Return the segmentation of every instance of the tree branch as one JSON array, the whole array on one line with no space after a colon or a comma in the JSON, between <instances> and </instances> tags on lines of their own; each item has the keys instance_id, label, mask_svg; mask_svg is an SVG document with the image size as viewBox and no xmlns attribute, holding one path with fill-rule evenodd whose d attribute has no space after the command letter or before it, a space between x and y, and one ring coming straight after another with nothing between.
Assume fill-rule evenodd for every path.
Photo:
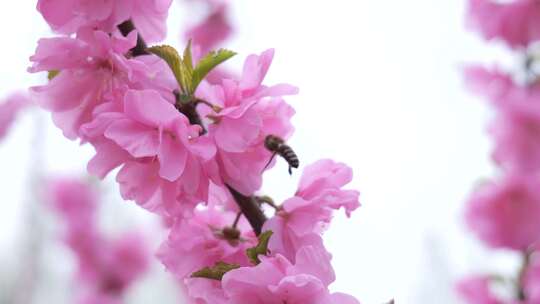
<instances>
[{"instance_id":1,"label":"tree branch","mask_svg":"<svg viewBox=\"0 0 540 304\"><path fill-rule=\"evenodd\" d=\"M253 197L248 197L243 195L233 188L227 185L227 187L233 196L241 211L248 220L254 231L258 236L262 231L262 227L266 220L266 217L261 209Z\"/></svg>"},{"instance_id":2,"label":"tree branch","mask_svg":"<svg viewBox=\"0 0 540 304\"><path fill-rule=\"evenodd\" d=\"M522 257L523 262L518 276L518 288L517 292L518 292L517 296L519 300L523 301L527 300L527 295L524 288L525 278L529 266L531 261L532 253L530 250L527 250L523 252Z\"/></svg>"},{"instance_id":3,"label":"tree branch","mask_svg":"<svg viewBox=\"0 0 540 304\"><path fill-rule=\"evenodd\" d=\"M146 43L144 40L142 36L138 32L137 39L137 43L135 47L131 49L131 52L134 57L150 54L146 51L147 47ZM127 20L120 24L118 27L123 36L126 36L134 30L136 30L135 26L131 20Z\"/></svg>"}]
</instances>

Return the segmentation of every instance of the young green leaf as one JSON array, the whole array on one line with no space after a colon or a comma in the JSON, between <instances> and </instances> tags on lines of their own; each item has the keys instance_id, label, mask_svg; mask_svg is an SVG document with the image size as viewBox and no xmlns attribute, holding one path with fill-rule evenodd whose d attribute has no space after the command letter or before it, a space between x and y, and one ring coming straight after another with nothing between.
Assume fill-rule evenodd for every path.
<instances>
[{"instance_id":1,"label":"young green leaf","mask_svg":"<svg viewBox=\"0 0 540 304\"><path fill-rule=\"evenodd\" d=\"M170 46L166 45L159 46L155 46L148 49L149 52L154 54L163 59L168 65L172 71L181 89L184 93L192 91L191 85L192 81L192 76L190 70L186 67L184 62L176 49Z\"/></svg>"},{"instance_id":2,"label":"young green leaf","mask_svg":"<svg viewBox=\"0 0 540 304\"><path fill-rule=\"evenodd\" d=\"M200 83L215 67L237 54L231 50L221 49L217 51L213 51L209 53L203 58L198 62L193 71L192 84L193 93L196 89Z\"/></svg>"},{"instance_id":3,"label":"young green leaf","mask_svg":"<svg viewBox=\"0 0 540 304\"><path fill-rule=\"evenodd\" d=\"M246 251L247 255L251 262L256 265L260 263L258 256L262 254L263 255L267 255L268 253L268 245L271 235L272 237L273 232L269 230L260 234L258 238L259 242L257 246L250 248L249 247Z\"/></svg>"},{"instance_id":4,"label":"young green leaf","mask_svg":"<svg viewBox=\"0 0 540 304\"><path fill-rule=\"evenodd\" d=\"M193 60L191 48L192 44L192 42L190 39L184 51L183 58L184 65L191 76L193 73Z\"/></svg>"},{"instance_id":5,"label":"young green leaf","mask_svg":"<svg viewBox=\"0 0 540 304\"><path fill-rule=\"evenodd\" d=\"M216 280L221 280L226 273L232 270L240 268L240 265L234 264L230 264L222 262L217 262L214 266L210 267L206 267L198 271L194 272L191 276L191 277L196 278L204 278Z\"/></svg>"}]
</instances>

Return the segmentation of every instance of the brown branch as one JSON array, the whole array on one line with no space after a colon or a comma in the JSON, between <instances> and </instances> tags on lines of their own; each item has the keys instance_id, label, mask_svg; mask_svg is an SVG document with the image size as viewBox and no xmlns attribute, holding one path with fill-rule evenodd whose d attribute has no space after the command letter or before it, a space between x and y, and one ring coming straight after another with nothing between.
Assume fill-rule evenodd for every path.
<instances>
[{"instance_id":1,"label":"brown branch","mask_svg":"<svg viewBox=\"0 0 540 304\"><path fill-rule=\"evenodd\" d=\"M253 197L248 197L240 193L236 190L228 185L227 187L233 196L236 202L252 227L257 236L262 232L262 227L266 220L266 217L261 209Z\"/></svg>"},{"instance_id":2,"label":"brown branch","mask_svg":"<svg viewBox=\"0 0 540 304\"><path fill-rule=\"evenodd\" d=\"M147 49L147 46L143 38L139 33L137 36L137 43L135 47L131 49L131 54L135 57L149 54L146 49ZM126 36L134 30L136 29L135 26L131 20L127 20L120 24L118 27L123 36Z\"/></svg>"},{"instance_id":3,"label":"brown branch","mask_svg":"<svg viewBox=\"0 0 540 304\"><path fill-rule=\"evenodd\" d=\"M533 252L529 250L527 250L523 252L522 257L523 260L521 268L519 272L517 284L518 284L518 286L517 290L518 294L517 296L519 301L526 301L527 299L527 295L525 291L524 285L526 273L527 273L529 265L530 265Z\"/></svg>"}]
</instances>

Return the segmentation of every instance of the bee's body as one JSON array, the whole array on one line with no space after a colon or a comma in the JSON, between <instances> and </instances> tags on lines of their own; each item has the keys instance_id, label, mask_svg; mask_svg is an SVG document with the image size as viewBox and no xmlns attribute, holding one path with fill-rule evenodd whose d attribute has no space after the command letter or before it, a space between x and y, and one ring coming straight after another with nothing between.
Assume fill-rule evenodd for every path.
<instances>
[{"instance_id":1,"label":"bee's body","mask_svg":"<svg viewBox=\"0 0 540 304\"><path fill-rule=\"evenodd\" d=\"M278 155L285 159L289 165L289 173L292 174L292 168L299 168L299 160L296 154L291 147L286 144L284 140L274 135L268 135L265 139L265 146L269 151L273 152L272 157L269 162L265 168L266 168L275 156Z\"/></svg>"}]
</instances>

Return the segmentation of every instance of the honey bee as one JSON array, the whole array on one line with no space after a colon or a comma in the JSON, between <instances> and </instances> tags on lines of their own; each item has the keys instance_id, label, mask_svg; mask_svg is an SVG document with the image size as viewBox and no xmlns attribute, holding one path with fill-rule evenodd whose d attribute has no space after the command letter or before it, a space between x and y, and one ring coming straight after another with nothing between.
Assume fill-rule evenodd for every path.
<instances>
[{"instance_id":1,"label":"honey bee","mask_svg":"<svg viewBox=\"0 0 540 304\"><path fill-rule=\"evenodd\" d=\"M296 154L291 147L286 144L284 140L277 136L273 135L268 135L265 139L264 145L269 151L273 152L272 156L269 161L264 168L265 169L267 168L275 156L278 155L285 159L289 166L289 174L292 174L292 168L299 168L299 160Z\"/></svg>"}]
</instances>

